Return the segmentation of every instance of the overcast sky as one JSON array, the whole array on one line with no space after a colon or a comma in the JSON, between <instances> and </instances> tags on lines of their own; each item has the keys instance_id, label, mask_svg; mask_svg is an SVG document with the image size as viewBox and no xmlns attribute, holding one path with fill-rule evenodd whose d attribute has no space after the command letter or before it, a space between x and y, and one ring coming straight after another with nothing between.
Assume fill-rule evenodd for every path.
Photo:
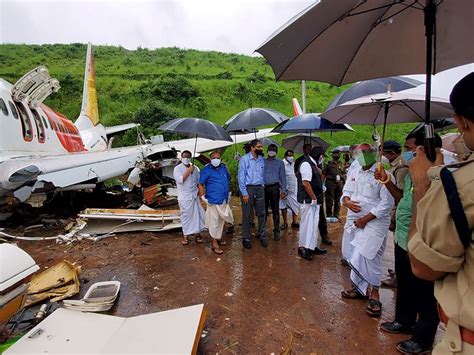
<instances>
[{"instance_id":1,"label":"overcast sky","mask_svg":"<svg viewBox=\"0 0 474 355\"><path fill-rule=\"evenodd\" d=\"M1 32L0 39L2 43L25 43L29 44L87 42L95 44L107 44L120 45L130 49L141 47L154 48L176 46L182 48L188 48L250 54L276 30L296 14L315 1L308 0L141 0L129 1L113 0L91 1L66 0L60 1L45 1L1 0L0 20Z\"/></svg>"},{"instance_id":2,"label":"overcast sky","mask_svg":"<svg viewBox=\"0 0 474 355\"><path fill-rule=\"evenodd\" d=\"M136 0L132 1L114 0L53 0L49 1L39 0L0 0L0 43L23 43L30 44L88 42L95 44L120 45L129 49L140 47L154 48L175 46L182 48L239 53L249 55L273 33L293 17L316 0ZM448 74L438 74L433 82L433 95L447 97L453 85L468 72L474 71L474 64L451 70Z\"/></svg>"}]
</instances>

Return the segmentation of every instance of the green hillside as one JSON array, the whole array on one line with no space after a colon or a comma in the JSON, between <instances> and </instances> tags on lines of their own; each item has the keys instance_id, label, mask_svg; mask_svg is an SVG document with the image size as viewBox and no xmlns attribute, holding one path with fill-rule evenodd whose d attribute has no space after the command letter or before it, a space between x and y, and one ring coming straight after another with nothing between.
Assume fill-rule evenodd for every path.
<instances>
[{"instance_id":1,"label":"green hillside","mask_svg":"<svg viewBox=\"0 0 474 355\"><path fill-rule=\"evenodd\" d=\"M96 46L94 50L97 88L101 121L105 126L133 122L141 123L146 136L159 133L157 127L167 120L177 117L196 117L208 119L222 124L234 114L249 107L272 108L292 116L292 97L301 97L300 82L276 82L272 70L263 58L240 55L173 48L127 50L121 47L107 46ZM45 103L74 120L78 115L80 110L86 49L85 44L53 45L19 45L5 44L0 46L0 76L13 83L28 71L39 65L46 65L51 75L59 80L62 88L48 99ZM307 112L322 112L326 106L343 88L321 83L307 82ZM367 126L354 126L356 132L325 134L319 135L334 146L352 144L370 140L372 128ZM401 141L412 125L390 125L387 130L387 137ZM136 132L129 132L115 140L115 145L134 144ZM232 154L230 149L224 157L229 161ZM231 169L236 165L231 163Z\"/></svg>"}]
</instances>

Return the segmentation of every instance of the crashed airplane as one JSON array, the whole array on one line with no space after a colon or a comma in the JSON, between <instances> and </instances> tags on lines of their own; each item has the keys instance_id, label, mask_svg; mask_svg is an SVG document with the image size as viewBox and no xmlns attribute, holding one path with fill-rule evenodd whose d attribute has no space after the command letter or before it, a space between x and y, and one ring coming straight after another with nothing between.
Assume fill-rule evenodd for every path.
<instances>
[{"instance_id":1,"label":"crashed airplane","mask_svg":"<svg viewBox=\"0 0 474 355\"><path fill-rule=\"evenodd\" d=\"M106 180L126 174L139 162L146 159L159 162L163 169L163 175L171 177L177 151L192 150L195 140L188 139L118 148L111 148L111 138L114 134L138 126L133 123L111 127L104 127L99 121L93 54L90 42L87 50L82 105L80 115L74 123L58 112L42 103L49 95L58 91L60 87L58 80L51 78L47 69L43 66L36 68L25 75L13 85L0 78L0 198L13 197L17 200L38 206L48 199L48 194L58 190L80 190L93 187ZM229 146L232 142L198 139L196 154ZM253 138L271 135L267 129L255 134L238 135L234 139L236 143L247 141Z\"/></svg>"}]
</instances>

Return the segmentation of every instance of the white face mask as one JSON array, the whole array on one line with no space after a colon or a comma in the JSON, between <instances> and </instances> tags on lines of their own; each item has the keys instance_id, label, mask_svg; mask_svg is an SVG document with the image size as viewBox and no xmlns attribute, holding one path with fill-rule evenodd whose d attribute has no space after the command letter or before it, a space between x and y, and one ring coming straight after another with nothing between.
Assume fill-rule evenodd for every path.
<instances>
[{"instance_id":1,"label":"white face mask","mask_svg":"<svg viewBox=\"0 0 474 355\"><path fill-rule=\"evenodd\" d=\"M294 157L293 156L290 156L286 157L286 159L290 164L293 163L294 159Z\"/></svg>"},{"instance_id":2,"label":"white face mask","mask_svg":"<svg viewBox=\"0 0 474 355\"><path fill-rule=\"evenodd\" d=\"M268 151L268 153L267 153L269 157L275 157L276 156L276 152L274 151Z\"/></svg>"},{"instance_id":3,"label":"white face mask","mask_svg":"<svg viewBox=\"0 0 474 355\"><path fill-rule=\"evenodd\" d=\"M189 165L191 161L191 159L189 158L182 158L181 160L184 165Z\"/></svg>"},{"instance_id":4,"label":"white face mask","mask_svg":"<svg viewBox=\"0 0 474 355\"><path fill-rule=\"evenodd\" d=\"M221 160L216 158L217 159L211 159L211 165L215 167L217 167L221 164Z\"/></svg>"}]
</instances>

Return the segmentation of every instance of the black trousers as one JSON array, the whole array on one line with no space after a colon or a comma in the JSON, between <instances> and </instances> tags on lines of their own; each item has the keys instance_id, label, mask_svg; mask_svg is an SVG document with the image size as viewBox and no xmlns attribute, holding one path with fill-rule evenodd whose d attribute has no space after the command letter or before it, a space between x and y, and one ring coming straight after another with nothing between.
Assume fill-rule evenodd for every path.
<instances>
[{"instance_id":1,"label":"black trousers","mask_svg":"<svg viewBox=\"0 0 474 355\"><path fill-rule=\"evenodd\" d=\"M321 206L321 208L319 210L319 221L318 228L322 239L328 238L328 230L326 217L323 206Z\"/></svg>"},{"instance_id":2,"label":"black trousers","mask_svg":"<svg viewBox=\"0 0 474 355\"><path fill-rule=\"evenodd\" d=\"M326 215L329 216L339 217L340 207L340 199L342 195L342 191L343 187L342 181L339 181L327 179L325 184L326 188L325 196L326 210Z\"/></svg>"},{"instance_id":3,"label":"black trousers","mask_svg":"<svg viewBox=\"0 0 474 355\"><path fill-rule=\"evenodd\" d=\"M258 221L257 237L261 239L265 237L265 207L264 186L247 186L247 190L249 197L249 202L245 205L241 199L242 207L242 236L244 240L250 240L250 216L253 210L254 211Z\"/></svg>"},{"instance_id":4,"label":"black trousers","mask_svg":"<svg viewBox=\"0 0 474 355\"><path fill-rule=\"evenodd\" d=\"M265 186L265 211L268 211L268 207L270 207L272 211L273 227L273 232L274 236L278 236L280 233L280 212L279 208L280 194L280 188L279 184L272 184L274 185ZM265 212L265 226L268 217Z\"/></svg>"},{"instance_id":5,"label":"black trousers","mask_svg":"<svg viewBox=\"0 0 474 355\"><path fill-rule=\"evenodd\" d=\"M437 303L434 294L434 282L421 279L415 276L412 271L407 251L395 244L395 269L398 286L397 291L395 320L401 324L413 327L412 339L423 346L432 346L439 321L437 309Z\"/></svg>"}]
</instances>

